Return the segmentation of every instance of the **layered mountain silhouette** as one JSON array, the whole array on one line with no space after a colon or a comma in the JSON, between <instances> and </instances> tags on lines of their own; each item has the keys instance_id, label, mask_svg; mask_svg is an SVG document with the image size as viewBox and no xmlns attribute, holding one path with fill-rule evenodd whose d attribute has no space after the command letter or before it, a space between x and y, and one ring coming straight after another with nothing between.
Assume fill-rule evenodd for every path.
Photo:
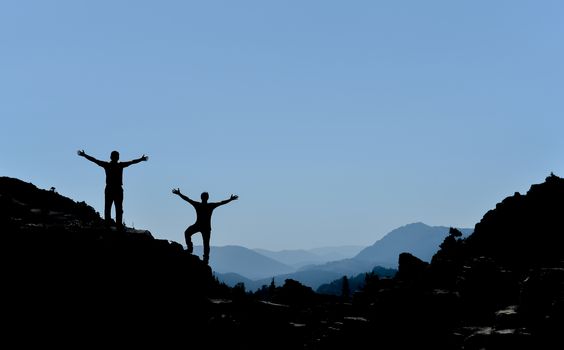
<instances>
[{"instance_id":1,"label":"layered mountain silhouette","mask_svg":"<svg viewBox=\"0 0 564 350\"><path fill-rule=\"evenodd\" d=\"M439 246L448 235L449 231L449 227L439 226L430 226L419 222L400 227L390 232L371 246L364 249L355 256L354 259L369 262L375 265L391 268L398 268L398 255L403 252L408 252L429 263L434 254L439 250ZM474 230L465 228L467 229L460 229L464 236L469 235Z\"/></svg>"},{"instance_id":2,"label":"layered mountain silhouette","mask_svg":"<svg viewBox=\"0 0 564 350\"><path fill-rule=\"evenodd\" d=\"M361 291L370 279L378 278L392 278L396 275L397 271L396 269L386 268L380 266L376 266L372 271L355 275L350 277L346 275L329 283L326 283L319 286L316 291L322 294L327 294L341 296L343 292L344 284L344 279L346 278L348 282L348 291L351 295L357 291Z\"/></svg>"},{"instance_id":3,"label":"layered mountain silhouette","mask_svg":"<svg viewBox=\"0 0 564 350\"><path fill-rule=\"evenodd\" d=\"M341 285L342 296L322 295L295 280L271 281L255 292L249 294L241 284L231 289L215 279L210 268L197 257L186 253L179 243L156 239L147 231L126 229L124 233L108 229L94 209L89 206L16 179L0 177L0 207L2 286L1 302L4 340L19 347L81 346L166 347L257 349L333 349L374 347L380 349L426 348L441 349L558 349L564 340L564 194L564 179L551 175L543 183L532 186L526 194L516 194L503 200L485 215L468 237L452 227L429 262L405 251L398 255L398 272L392 279L370 274L359 291L349 294L347 285Z\"/></svg>"},{"instance_id":4,"label":"layered mountain silhouette","mask_svg":"<svg viewBox=\"0 0 564 350\"><path fill-rule=\"evenodd\" d=\"M253 249L257 252L263 255L298 269L310 265L323 264L328 262L350 258L354 256L365 247L360 246L348 245L346 246L320 247L311 249L287 250L274 251L265 249Z\"/></svg>"},{"instance_id":5,"label":"layered mountain silhouette","mask_svg":"<svg viewBox=\"0 0 564 350\"><path fill-rule=\"evenodd\" d=\"M210 261L210 265L214 272L221 274L230 273L238 274L248 279L253 280L268 278L278 275L291 273L296 270L292 267L284 264L278 261L241 246L221 246L223 247L212 246L213 257ZM202 256L203 251L202 246L196 246L194 250L195 255Z\"/></svg>"},{"instance_id":6,"label":"layered mountain silhouette","mask_svg":"<svg viewBox=\"0 0 564 350\"><path fill-rule=\"evenodd\" d=\"M327 262L323 264L303 266L299 271L305 271L312 270L334 272L340 275L354 275L371 271L376 266L387 268L397 269L398 265L398 257L400 253L407 252L419 257L423 260L429 262L434 254L438 251L441 243L448 235L449 227L439 226L430 226L420 222L403 226L391 231L371 246L364 248L357 254L351 258ZM460 229L465 237L473 231L470 229Z\"/></svg>"},{"instance_id":7,"label":"layered mountain silhouette","mask_svg":"<svg viewBox=\"0 0 564 350\"><path fill-rule=\"evenodd\" d=\"M237 283L243 282L248 290L253 291L263 286L269 284L273 279L277 285L283 284L284 280L291 279L297 281L304 285L313 289L314 290L323 284L341 277L343 275L336 272L323 270L309 269L310 270L298 271L288 274L276 275L272 277L255 280L245 281L245 279L238 281L234 278L237 276L227 274L230 279L225 279L223 274L219 274L218 277L220 281L232 286Z\"/></svg>"},{"instance_id":8,"label":"layered mountain silhouette","mask_svg":"<svg viewBox=\"0 0 564 350\"><path fill-rule=\"evenodd\" d=\"M215 259L222 261L222 265L212 265L220 280L231 286L243 282L249 290L256 290L273 278L279 282L289 278L296 280L314 289L318 289L322 284L326 284L346 276L353 277L357 275L370 272L377 266L389 269L397 269L399 253L408 252L428 262L438 250L441 243L448 235L450 227L440 226L430 226L423 223L413 223L398 228L390 232L371 246L362 249L357 246L320 248L312 251L300 250L289 250L277 252L255 249L255 251L274 260L281 259L287 263L284 267L289 271L293 262L316 258L324 263L313 264L295 264L302 267L283 273L277 273L281 268L270 261L266 261L261 265L245 262L248 261L257 261L258 257L243 248L235 250L230 249L218 250L215 254ZM349 258L331 261L326 261L328 257L342 256L347 253L351 254ZM471 233L473 229L460 229L464 237ZM258 279L251 276L258 274L255 269L259 270L263 277ZM225 252L229 252L229 258L220 257Z\"/></svg>"}]
</instances>

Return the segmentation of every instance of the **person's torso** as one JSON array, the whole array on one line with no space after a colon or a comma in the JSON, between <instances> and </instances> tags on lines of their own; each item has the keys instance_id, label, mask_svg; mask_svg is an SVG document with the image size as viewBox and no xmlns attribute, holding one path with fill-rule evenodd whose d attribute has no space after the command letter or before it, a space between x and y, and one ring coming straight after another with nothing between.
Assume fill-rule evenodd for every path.
<instances>
[{"instance_id":1,"label":"person's torso","mask_svg":"<svg viewBox=\"0 0 564 350\"><path fill-rule=\"evenodd\" d=\"M197 217L196 221L200 226L203 229L211 230L211 219L212 213L215 208L215 206L214 206L209 203L197 203L195 206Z\"/></svg>"},{"instance_id":2,"label":"person's torso","mask_svg":"<svg viewBox=\"0 0 564 350\"><path fill-rule=\"evenodd\" d=\"M123 166L118 162L114 163L109 161L104 167L106 174L106 184L108 187L115 188L122 186L123 174Z\"/></svg>"}]
</instances>

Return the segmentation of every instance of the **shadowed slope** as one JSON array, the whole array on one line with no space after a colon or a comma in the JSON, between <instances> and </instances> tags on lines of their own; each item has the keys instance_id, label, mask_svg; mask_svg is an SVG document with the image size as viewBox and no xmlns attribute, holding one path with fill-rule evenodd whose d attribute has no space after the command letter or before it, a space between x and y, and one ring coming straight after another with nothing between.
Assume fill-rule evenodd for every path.
<instances>
[{"instance_id":1,"label":"shadowed slope","mask_svg":"<svg viewBox=\"0 0 564 350\"><path fill-rule=\"evenodd\" d=\"M196 332L205 322L207 296L215 285L210 269L196 257L186 254L178 243L155 239L146 231L129 230L125 232L111 231L104 226L102 220L92 208L83 203L77 203L52 191L41 190L32 185L15 179L0 178L0 226L2 230L2 255L3 317L12 335L24 342L40 339L44 342L67 343L77 339L90 342L127 341L130 345L158 339L166 333L190 329Z\"/></svg>"},{"instance_id":2,"label":"shadowed slope","mask_svg":"<svg viewBox=\"0 0 564 350\"><path fill-rule=\"evenodd\" d=\"M564 179L551 174L543 184L532 185L526 196L517 193L497 204L495 209L488 212L476 226L474 234L467 239L467 245L472 254L478 254L490 256L499 262L514 267L527 268L544 264L553 264L564 260Z\"/></svg>"}]
</instances>

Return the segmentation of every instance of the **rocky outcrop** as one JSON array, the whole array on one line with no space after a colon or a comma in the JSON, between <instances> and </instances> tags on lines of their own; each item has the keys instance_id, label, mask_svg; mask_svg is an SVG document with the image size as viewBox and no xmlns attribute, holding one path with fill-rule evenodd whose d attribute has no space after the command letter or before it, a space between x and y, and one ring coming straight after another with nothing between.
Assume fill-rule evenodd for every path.
<instances>
[{"instance_id":1,"label":"rocky outcrop","mask_svg":"<svg viewBox=\"0 0 564 350\"><path fill-rule=\"evenodd\" d=\"M208 266L202 263L197 257L187 254L179 243L155 239L148 231L128 229L124 232L117 232L106 227L97 213L84 203L77 203L52 191L41 190L32 185L16 179L0 178L0 209L2 285L2 311L6 333L15 337L19 344L40 339L58 344L73 342L77 339L102 342L118 340L141 342L159 339L164 334L181 330L201 328L206 322L208 297L217 285Z\"/></svg>"},{"instance_id":2,"label":"rocky outcrop","mask_svg":"<svg viewBox=\"0 0 564 350\"><path fill-rule=\"evenodd\" d=\"M486 213L480 222L476 224L475 231L466 241L466 246L468 253L474 256L486 256L490 257L500 264L516 269L525 270L531 267L556 264L564 260L564 214L564 179L551 174L544 183L532 185L529 191L524 195L517 193L497 204L496 208Z\"/></svg>"},{"instance_id":3,"label":"rocky outcrop","mask_svg":"<svg viewBox=\"0 0 564 350\"><path fill-rule=\"evenodd\" d=\"M423 275L425 271L429 264L416 257L409 253L404 252L399 255L398 271L395 277L397 280L412 281L420 279Z\"/></svg>"},{"instance_id":4,"label":"rocky outcrop","mask_svg":"<svg viewBox=\"0 0 564 350\"><path fill-rule=\"evenodd\" d=\"M462 239L456 229L452 229L429 265L425 265L415 257L405 254L400 255L399 271L393 280L373 280L356 299L356 307L367 309L367 317L372 323L372 332L388 340L386 345L379 343L379 348L387 349L416 347L442 349L464 349L551 348L551 344L561 344L564 339L561 331L564 327L564 215L564 180L551 174L544 183L535 185L525 194L517 194L505 199L485 215L468 238Z\"/></svg>"}]
</instances>

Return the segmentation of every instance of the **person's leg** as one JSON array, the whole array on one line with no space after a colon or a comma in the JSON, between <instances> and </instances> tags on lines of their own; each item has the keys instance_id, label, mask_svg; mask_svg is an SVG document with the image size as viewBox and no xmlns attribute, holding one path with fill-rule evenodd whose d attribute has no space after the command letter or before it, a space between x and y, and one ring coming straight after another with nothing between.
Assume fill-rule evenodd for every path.
<instances>
[{"instance_id":1,"label":"person's leg","mask_svg":"<svg viewBox=\"0 0 564 350\"><path fill-rule=\"evenodd\" d=\"M116 225L119 230L123 229L123 189L120 189L115 191L114 198L114 202L116 213Z\"/></svg>"},{"instance_id":2,"label":"person's leg","mask_svg":"<svg viewBox=\"0 0 564 350\"><path fill-rule=\"evenodd\" d=\"M111 221L111 208L113 200L113 198L112 194L110 190L106 188L105 191L105 198L104 213L104 217L106 224L106 225L110 225Z\"/></svg>"},{"instance_id":3,"label":"person's leg","mask_svg":"<svg viewBox=\"0 0 564 350\"><path fill-rule=\"evenodd\" d=\"M203 244L204 248L203 255L203 262L207 264L209 263L210 245L210 241L211 231L202 231Z\"/></svg>"},{"instance_id":4,"label":"person's leg","mask_svg":"<svg viewBox=\"0 0 564 350\"><path fill-rule=\"evenodd\" d=\"M191 240L191 236L197 232L198 232L198 227L197 229L196 225L191 225L186 229L184 233L185 237L186 244L188 253L192 254L193 250L193 245Z\"/></svg>"}]
</instances>

